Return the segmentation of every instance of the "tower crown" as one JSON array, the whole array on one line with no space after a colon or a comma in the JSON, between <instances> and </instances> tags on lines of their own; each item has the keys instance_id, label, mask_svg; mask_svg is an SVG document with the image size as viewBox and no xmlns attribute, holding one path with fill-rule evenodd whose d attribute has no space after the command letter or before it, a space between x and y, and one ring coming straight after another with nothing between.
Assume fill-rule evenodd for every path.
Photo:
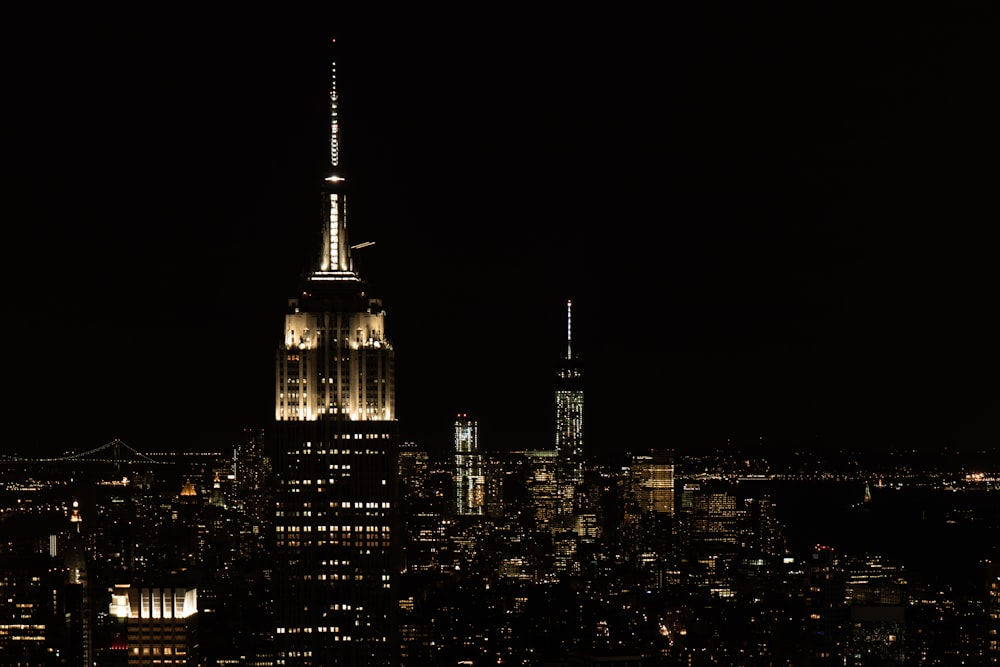
<instances>
[{"instance_id":1,"label":"tower crown","mask_svg":"<svg viewBox=\"0 0 1000 667\"><path fill-rule=\"evenodd\" d=\"M325 180L327 184L323 193L324 200L323 205L324 224L322 233L319 266L308 278L311 282L320 281L324 282L335 281L359 282L360 278L355 271L351 254L352 247L348 241L347 218L347 195L344 177L339 174L340 160L340 147L339 96L337 90L336 58L334 53L331 63L331 82L329 95L330 111L330 165L334 170ZM335 39L330 43L335 45Z\"/></svg>"},{"instance_id":2,"label":"tower crown","mask_svg":"<svg viewBox=\"0 0 1000 667\"><path fill-rule=\"evenodd\" d=\"M288 300L283 338L278 351L274 417L280 421L308 421L335 420L364 422L377 421L392 422L395 418L394 355L385 327L385 314L380 300L369 295L367 283L358 276L352 260L352 250L369 244L349 245L347 223L347 185L342 179L331 177L321 186L321 241L319 262L305 278L300 295ZM330 98L331 166L340 163L336 63L333 59Z\"/></svg>"}]
</instances>

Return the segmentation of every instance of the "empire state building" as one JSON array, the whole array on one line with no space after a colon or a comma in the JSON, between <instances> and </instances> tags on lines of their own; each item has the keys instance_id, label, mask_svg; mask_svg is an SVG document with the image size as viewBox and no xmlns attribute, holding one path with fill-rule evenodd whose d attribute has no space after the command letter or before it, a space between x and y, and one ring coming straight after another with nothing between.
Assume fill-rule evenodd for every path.
<instances>
[{"instance_id":1,"label":"empire state building","mask_svg":"<svg viewBox=\"0 0 1000 667\"><path fill-rule=\"evenodd\" d=\"M275 404L276 488L274 547L275 555L275 664L320 667L339 665L398 665L397 580L400 571L397 484L398 427L395 415L394 349L385 332L385 313L380 300L369 295L365 281L354 270L347 230L349 183L341 172L336 64L334 60L330 100L330 173L321 187L321 258L317 267L304 279L301 292L289 300L276 360Z\"/></svg>"}]
</instances>

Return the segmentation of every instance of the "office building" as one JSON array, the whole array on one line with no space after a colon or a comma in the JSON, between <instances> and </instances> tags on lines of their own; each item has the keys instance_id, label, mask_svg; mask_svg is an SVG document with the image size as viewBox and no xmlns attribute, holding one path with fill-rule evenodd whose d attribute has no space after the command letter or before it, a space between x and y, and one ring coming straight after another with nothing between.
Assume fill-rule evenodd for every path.
<instances>
[{"instance_id":1,"label":"office building","mask_svg":"<svg viewBox=\"0 0 1000 667\"><path fill-rule=\"evenodd\" d=\"M23 525L16 533L2 533L6 539L0 549L0 665L15 667L33 667L52 664L88 667L93 663L90 589L85 541L80 529L82 520L78 502L74 500L68 514L68 529L60 522L51 526L42 521L36 526ZM46 536L40 534L53 526L59 530Z\"/></svg>"},{"instance_id":2,"label":"office building","mask_svg":"<svg viewBox=\"0 0 1000 667\"><path fill-rule=\"evenodd\" d=\"M454 426L455 466L454 472L455 510L457 515L469 515L482 516L485 512L485 478L483 472L482 458L479 452L478 437L478 423L465 414L456 415Z\"/></svg>"},{"instance_id":3,"label":"office building","mask_svg":"<svg viewBox=\"0 0 1000 667\"><path fill-rule=\"evenodd\" d=\"M66 642L59 619L62 611L63 586L62 571L50 556L37 553L28 554L6 555L0 557L0 664L22 667L32 667L46 664L51 654L61 650Z\"/></svg>"},{"instance_id":4,"label":"office building","mask_svg":"<svg viewBox=\"0 0 1000 667\"><path fill-rule=\"evenodd\" d=\"M545 532L554 530L561 498L557 481L558 461L558 453L554 450L526 450L524 456L526 460L524 486L530 528L537 531Z\"/></svg>"},{"instance_id":5,"label":"office building","mask_svg":"<svg viewBox=\"0 0 1000 667\"><path fill-rule=\"evenodd\" d=\"M986 613L985 636L985 657L987 664L1000 664L1000 563L992 562L987 566L986 587Z\"/></svg>"},{"instance_id":6,"label":"office building","mask_svg":"<svg viewBox=\"0 0 1000 667\"><path fill-rule=\"evenodd\" d=\"M630 479L631 493L641 510L647 512L654 512L670 516L674 515L674 465L673 452L666 450L653 450L647 455L632 455L630 470Z\"/></svg>"},{"instance_id":7,"label":"office building","mask_svg":"<svg viewBox=\"0 0 1000 667\"><path fill-rule=\"evenodd\" d=\"M245 429L243 437L236 446L233 459L233 486L234 506L240 518L239 549L241 557L247 561L269 560L270 556L267 536L271 534L272 513L270 509L273 502L270 484L272 470L270 458L265 454L264 429Z\"/></svg>"},{"instance_id":8,"label":"office building","mask_svg":"<svg viewBox=\"0 0 1000 667\"><path fill-rule=\"evenodd\" d=\"M274 553L275 557L275 664L323 667L399 664L397 580L401 565L397 493L399 433L396 420L394 351L385 329L386 312L354 268L347 224L349 185L341 168L335 60L330 97L331 124L330 171L322 186L321 252L318 266L306 276L300 294L289 300L276 362L274 445L275 481Z\"/></svg>"}]
</instances>

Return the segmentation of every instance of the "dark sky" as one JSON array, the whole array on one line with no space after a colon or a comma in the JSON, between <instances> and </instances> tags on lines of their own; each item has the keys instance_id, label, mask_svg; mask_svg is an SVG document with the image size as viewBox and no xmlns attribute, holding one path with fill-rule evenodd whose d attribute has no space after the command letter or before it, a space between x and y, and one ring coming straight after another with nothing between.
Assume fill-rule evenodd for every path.
<instances>
[{"instance_id":1,"label":"dark sky","mask_svg":"<svg viewBox=\"0 0 1000 667\"><path fill-rule=\"evenodd\" d=\"M398 404L404 434L434 450L447 447L454 413L472 412L487 450L550 446L554 374L564 346L566 299L574 300L574 337L587 377L587 439L594 453L717 446L725 441L860 447L996 445L998 393L997 259L997 17L990 3L950 4L925 13L915 9L662 6L651 15L604 9L588 13L508 7L506 14L388 9L370 17L329 11L219 9L145 17L87 12L12 17L3 40L5 261L8 451L89 449L118 437L142 451L186 447L227 449L242 427L266 424L273 411L273 358L284 306L319 247L319 186L326 173L330 37L337 37L344 166L351 180L350 240L376 242L357 254L358 267L384 301L398 362Z\"/></svg>"}]
</instances>

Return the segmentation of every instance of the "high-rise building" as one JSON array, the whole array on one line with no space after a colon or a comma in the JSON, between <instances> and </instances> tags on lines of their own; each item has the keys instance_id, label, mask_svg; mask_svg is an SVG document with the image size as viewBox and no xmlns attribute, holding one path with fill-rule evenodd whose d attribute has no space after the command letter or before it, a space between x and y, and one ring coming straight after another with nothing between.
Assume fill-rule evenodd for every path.
<instances>
[{"instance_id":1,"label":"high-rise building","mask_svg":"<svg viewBox=\"0 0 1000 667\"><path fill-rule=\"evenodd\" d=\"M355 271L347 235L348 185L340 168L340 135L335 60L330 98L331 121L330 173L322 188L322 224L320 264L305 278L301 293L288 301L283 338L277 350L275 402L275 507L274 530L275 576L275 664L322 667L399 664L397 580L401 565L397 493L399 433L396 419L394 349L386 335L383 303L368 294L367 285Z\"/></svg>"},{"instance_id":2,"label":"high-rise building","mask_svg":"<svg viewBox=\"0 0 1000 667\"><path fill-rule=\"evenodd\" d=\"M269 546L267 538L271 531L272 514L269 510L273 501L269 481L271 477L271 461L264 451L265 444L264 429L245 429L242 438L235 448L233 460L233 497L234 506L241 520L239 536L239 550L242 558L248 561L270 559Z\"/></svg>"},{"instance_id":3,"label":"high-rise building","mask_svg":"<svg viewBox=\"0 0 1000 667\"><path fill-rule=\"evenodd\" d=\"M569 523L572 517L574 495L583 481L584 457L584 394L582 384L582 373L572 346L572 300L567 302L567 323L566 354L557 374L557 384L555 394L555 447L558 457L559 516L563 524Z\"/></svg>"},{"instance_id":4,"label":"high-rise building","mask_svg":"<svg viewBox=\"0 0 1000 667\"><path fill-rule=\"evenodd\" d=\"M64 621L60 622L64 612L64 592L63 571L54 558L43 553L25 553L0 555L0 664L21 667L50 664L50 655L64 651L67 639Z\"/></svg>"},{"instance_id":5,"label":"high-rise building","mask_svg":"<svg viewBox=\"0 0 1000 667\"><path fill-rule=\"evenodd\" d=\"M986 589L986 605L985 648L985 656L987 664L1000 664L1000 563L993 562L987 566Z\"/></svg>"},{"instance_id":6,"label":"high-rise building","mask_svg":"<svg viewBox=\"0 0 1000 667\"><path fill-rule=\"evenodd\" d=\"M526 462L524 487L531 529L543 532L553 530L553 524L556 522L560 499L557 482L558 460L556 450L528 450L523 453Z\"/></svg>"},{"instance_id":7,"label":"high-rise building","mask_svg":"<svg viewBox=\"0 0 1000 667\"><path fill-rule=\"evenodd\" d=\"M66 664L90 666L93 662L90 593L85 542L81 529L82 518L79 509L79 503L74 499L70 515L71 528L63 556L64 564L64 600L63 615L67 636L65 656Z\"/></svg>"},{"instance_id":8,"label":"high-rise building","mask_svg":"<svg viewBox=\"0 0 1000 667\"><path fill-rule=\"evenodd\" d=\"M630 468L630 477L631 493L642 511L655 512L670 516L674 515L674 459L672 450L654 450L646 455L633 455Z\"/></svg>"},{"instance_id":9,"label":"high-rise building","mask_svg":"<svg viewBox=\"0 0 1000 667\"><path fill-rule=\"evenodd\" d=\"M455 467L455 507L457 515L484 515L485 480L478 442L478 423L464 413L457 415L454 423Z\"/></svg>"}]
</instances>

